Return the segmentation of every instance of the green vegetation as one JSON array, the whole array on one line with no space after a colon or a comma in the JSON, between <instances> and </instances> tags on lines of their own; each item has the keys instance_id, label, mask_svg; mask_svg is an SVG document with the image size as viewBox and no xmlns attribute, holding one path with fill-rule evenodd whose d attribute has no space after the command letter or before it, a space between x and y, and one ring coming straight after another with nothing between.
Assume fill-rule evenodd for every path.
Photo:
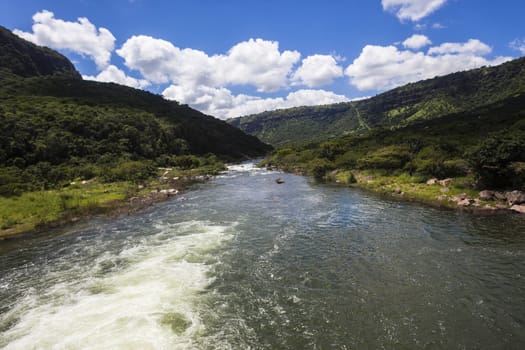
<instances>
[{"instance_id":1,"label":"green vegetation","mask_svg":"<svg viewBox=\"0 0 525 350\"><path fill-rule=\"evenodd\" d=\"M511 189L525 190L525 96L519 96L466 112L458 113L396 129L376 128L365 134L357 136L345 136L322 142L295 147L281 148L263 162L263 165L279 167L289 171L305 173L321 179L325 178L344 183L351 183L355 180L363 187L384 191L393 190L384 184L398 185L401 192L409 193L416 192L417 184L424 184L428 178L456 178L457 191L469 192L474 188ZM439 194L435 189L430 190L423 186L426 190L418 189L420 194L426 193L435 199ZM407 183L415 187L411 190L402 184ZM373 179L370 183L366 177ZM450 194L454 193L453 187Z\"/></svg>"},{"instance_id":2,"label":"green vegetation","mask_svg":"<svg viewBox=\"0 0 525 350\"><path fill-rule=\"evenodd\" d=\"M109 203L135 195L137 186L156 186L154 179L158 178L159 167L168 167L185 176L216 173L224 168L224 162L245 159L263 155L270 151L271 147L220 120L203 114L187 106L144 91L115 84L84 81L68 59L51 49L39 47L16 36L0 26L0 236L10 232L20 232L98 208L103 208ZM88 181L90 185L77 188L69 184Z\"/></svg>"},{"instance_id":3,"label":"green vegetation","mask_svg":"<svg viewBox=\"0 0 525 350\"><path fill-rule=\"evenodd\" d=\"M13 34L4 27L0 26L0 69L21 76L26 77L42 75L57 75L66 76L72 78L80 79L81 77L72 64L67 58L55 51L48 48L36 46L31 43L21 39Z\"/></svg>"},{"instance_id":4,"label":"green vegetation","mask_svg":"<svg viewBox=\"0 0 525 350\"><path fill-rule=\"evenodd\" d=\"M337 182L384 192L400 194L407 198L430 202L463 193L472 195L476 189L510 189L525 190L525 57L494 67L471 70L406 85L365 100L324 106L294 108L229 120L231 124L279 148L261 164ZM425 185L429 178L455 178L445 189Z\"/></svg>"},{"instance_id":5,"label":"green vegetation","mask_svg":"<svg viewBox=\"0 0 525 350\"><path fill-rule=\"evenodd\" d=\"M96 177L86 181L78 178L70 183L66 183L61 187L53 187L47 190L34 190L22 192L15 196L0 196L0 239L16 234L26 232L56 224L95 214L127 212L132 209L130 201L138 198L141 206L146 206L156 201L168 197L163 192L155 192L164 189L183 189L188 185L195 182L199 176L215 175L226 169L224 165L217 157L211 155L207 157L184 156L172 158L173 164L190 159L192 164L167 168L157 168L146 162L128 161L117 164L111 169L106 169L105 176Z\"/></svg>"},{"instance_id":6,"label":"green vegetation","mask_svg":"<svg viewBox=\"0 0 525 350\"><path fill-rule=\"evenodd\" d=\"M494 67L485 67L469 71L456 73L406 85L367 99L353 102L311 107L302 107L273 111L229 120L228 122L250 134L254 135L276 147L299 146L312 142L320 142L341 137L346 135L357 136L365 134L374 128L397 129L475 110L481 110L486 106L492 106L503 101L508 101L525 95L525 57Z\"/></svg>"},{"instance_id":7,"label":"green vegetation","mask_svg":"<svg viewBox=\"0 0 525 350\"><path fill-rule=\"evenodd\" d=\"M510 132L507 131L498 133L483 141L470 151L467 156L473 169L482 185L490 187L506 187L525 188L525 120L520 121L520 128L515 129Z\"/></svg>"},{"instance_id":8,"label":"green vegetation","mask_svg":"<svg viewBox=\"0 0 525 350\"><path fill-rule=\"evenodd\" d=\"M411 176L407 173L400 173L398 176L392 173L388 174L379 171L371 170L366 171L357 171L353 174L356 180L354 186L386 195L393 195L406 200L421 202L442 207L453 208L457 206L457 202L449 200L456 196L465 195L469 198L478 198L478 192L471 185L472 177L465 177L455 178L446 188L438 185L427 185L423 180L427 178L420 176ZM478 207L486 205L493 205L494 203L479 201Z\"/></svg>"},{"instance_id":9,"label":"green vegetation","mask_svg":"<svg viewBox=\"0 0 525 350\"><path fill-rule=\"evenodd\" d=\"M30 231L40 226L56 222L63 218L93 212L119 200L124 200L131 189L131 184L126 182L122 183L77 185L66 188L53 190L27 192L15 197L0 197L0 237L16 233Z\"/></svg>"}]
</instances>

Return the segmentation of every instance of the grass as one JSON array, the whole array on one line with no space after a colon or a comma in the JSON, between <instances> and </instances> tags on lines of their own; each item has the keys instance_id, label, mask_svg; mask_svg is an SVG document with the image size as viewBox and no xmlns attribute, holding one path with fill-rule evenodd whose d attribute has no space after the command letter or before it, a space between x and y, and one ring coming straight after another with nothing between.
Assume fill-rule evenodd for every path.
<instances>
[{"instance_id":1,"label":"grass","mask_svg":"<svg viewBox=\"0 0 525 350\"><path fill-rule=\"evenodd\" d=\"M224 169L216 165L206 165L201 167L183 170L178 168L160 169L156 177L151 178L139 186L135 183L127 181L106 183L100 182L96 179L83 183L73 183L66 187L51 190L26 192L18 196L8 197L0 197L0 239L36 230L51 225L73 221L77 218L86 217L94 214L108 212L122 204L133 196L148 196L152 190L169 188L173 187L173 183L169 179L178 178L182 179L177 183L179 189L192 183L197 176L215 174Z\"/></svg>"},{"instance_id":2,"label":"grass","mask_svg":"<svg viewBox=\"0 0 525 350\"><path fill-rule=\"evenodd\" d=\"M371 170L362 171L354 172L356 183L350 186L362 188L383 194L399 196L405 199L435 205L452 208L457 208L457 203L448 199L461 194L466 194L468 198L476 199L479 195L478 191L471 187L471 183L475 180L469 177L462 177L454 178L449 186L431 185L426 184L427 179L420 176L411 176L405 172L398 175L385 175L380 172ZM480 202L480 206L491 203L487 202Z\"/></svg>"},{"instance_id":3,"label":"grass","mask_svg":"<svg viewBox=\"0 0 525 350\"><path fill-rule=\"evenodd\" d=\"M132 184L127 182L110 183L106 184L96 182L83 185L74 185L62 189L28 192L16 197L0 197L0 238L33 230L39 227L59 221L67 217L87 215L98 209L102 209L112 203L126 199L131 191Z\"/></svg>"}]
</instances>

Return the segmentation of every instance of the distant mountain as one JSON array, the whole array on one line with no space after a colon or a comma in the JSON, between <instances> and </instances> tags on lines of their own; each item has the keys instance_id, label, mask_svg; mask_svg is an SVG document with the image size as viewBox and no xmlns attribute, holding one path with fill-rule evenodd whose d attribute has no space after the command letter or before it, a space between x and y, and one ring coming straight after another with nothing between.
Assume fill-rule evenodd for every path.
<instances>
[{"instance_id":1,"label":"distant mountain","mask_svg":"<svg viewBox=\"0 0 525 350\"><path fill-rule=\"evenodd\" d=\"M485 67L409 84L364 100L323 106L293 108L274 111L228 120L229 123L250 134L254 135L276 147L321 141L345 135L361 135L377 127L396 129L419 123L441 118L458 113L466 112L495 104L501 101L525 95L525 58L520 58L495 67Z\"/></svg>"},{"instance_id":2,"label":"distant mountain","mask_svg":"<svg viewBox=\"0 0 525 350\"><path fill-rule=\"evenodd\" d=\"M51 185L66 181L71 174L79 174L78 169L90 169L130 161L147 161L159 165L170 165L182 156L217 157L225 162L260 156L267 153L271 147L218 119L201 113L187 106L144 91L115 84L84 81L68 59L52 50L34 45L10 33L7 29L0 27L0 188L16 181L24 183L43 180Z\"/></svg>"}]
</instances>

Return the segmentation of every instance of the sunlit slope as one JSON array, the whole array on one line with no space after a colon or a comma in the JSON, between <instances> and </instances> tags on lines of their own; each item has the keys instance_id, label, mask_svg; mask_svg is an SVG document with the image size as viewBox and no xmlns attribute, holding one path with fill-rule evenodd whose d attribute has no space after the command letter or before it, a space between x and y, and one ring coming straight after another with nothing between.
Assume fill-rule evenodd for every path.
<instances>
[{"instance_id":1,"label":"sunlit slope","mask_svg":"<svg viewBox=\"0 0 525 350\"><path fill-rule=\"evenodd\" d=\"M316 141L321 141L338 136L363 134L376 127L399 128L413 124L441 118L454 114L471 111L524 95L525 91L525 58L520 58L495 67L486 67L435 78L406 85L364 100L324 106L302 107L274 111L228 120L231 124L275 146L298 145Z\"/></svg>"}]
</instances>

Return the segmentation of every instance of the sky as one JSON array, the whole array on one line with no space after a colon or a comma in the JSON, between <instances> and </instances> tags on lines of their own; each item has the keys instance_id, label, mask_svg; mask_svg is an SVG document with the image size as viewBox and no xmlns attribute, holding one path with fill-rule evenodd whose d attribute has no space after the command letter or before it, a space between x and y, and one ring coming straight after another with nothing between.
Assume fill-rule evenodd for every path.
<instances>
[{"instance_id":1,"label":"sky","mask_svg":"<svg viewBox=\"0 0 525 350\"><path fill-rule=\"evenodd\" d=\"M483 66L496 65L525 55L525 0L482 1L474 0L155 0L0 0L0 24L26 40L58 50L72 61L85 79L118 83L146 90L191 106L205 113L223 119L294 106L328 104L365 98L407 83Z\"/></svg>"}]
</instances>

